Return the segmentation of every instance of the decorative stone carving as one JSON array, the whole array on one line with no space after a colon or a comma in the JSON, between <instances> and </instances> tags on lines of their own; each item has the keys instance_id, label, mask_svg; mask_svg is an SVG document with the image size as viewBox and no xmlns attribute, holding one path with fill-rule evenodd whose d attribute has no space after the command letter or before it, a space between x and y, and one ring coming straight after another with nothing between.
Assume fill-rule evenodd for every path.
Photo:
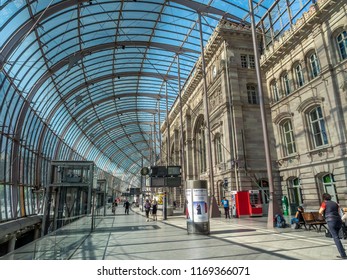
<instances>
[{"instance_id":1,"label":"decorative stone carving","mask_svg":"<svg viewBox=\"0 0 347 280\"><path fill-rule=\"evenodd\" d=\"M222 103L223 99L222 97L222 93L221 86L219 86L209 97L209 103L210 109L211 111L217 108L218 105Z\"/></svg>"}]
</instances>

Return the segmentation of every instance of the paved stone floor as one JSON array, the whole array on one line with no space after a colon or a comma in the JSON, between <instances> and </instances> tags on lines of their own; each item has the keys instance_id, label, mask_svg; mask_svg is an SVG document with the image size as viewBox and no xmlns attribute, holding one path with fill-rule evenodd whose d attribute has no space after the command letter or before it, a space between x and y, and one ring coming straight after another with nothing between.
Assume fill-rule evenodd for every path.
<instances>
[{"instance_id":1,"label":"paved stone floor","mask_svg":"<svg viewBox=\"0 0 347 280\"><path fill-rule=\"evenodd\" d=\"M95 219L95 230L90 232L90 223L80 223L73 228L66 228L58 235L42 238L39 242L17 249L15 253L0 259L61 259L84 260L337 260L338 252L332 239L325 237L324 232L309 231L304 229L294 230L290 228L281 229L273 228L267 229L267 217L241 218L226 219L223 217L210 219L210 235L196 234L187 234L187 223L182 211L176 211L173 216L169 216L164 221L160 215L157 221L152 220L147 222L143 212L138 208L132 209L129 215L125 215L123 207L118 207L116 215L112 215L111 210L107 210L106 216L100 216ZM347 240L341 240L346 248ZM36 251L35 256L32 251Z\"/></svg>"},{"instance_id":2,"label":"paved stone floor","mask_svg":"<svg viewBox=\"0 0 347 280\"><path fill-rule=\"evenodd\" d=\"M74 253L71 259L105 260L199 260L207 259L228 260L329 260L337 259L338 252L332 239L325 237L324 232L308 231L303 229L295 230L290 228L280 229L267 229L267 217L247 218L214 218L210 219L210 235L188 234L186 220L183 215L168 216L164 222L160 216L158 221L146 221L143 213L137 207L127 215L122 214L123 209L119 208L115 216L107 216L102 218L96 229ZM341 240L346 248L347 240Z\"/></svg>"}]
</instances>

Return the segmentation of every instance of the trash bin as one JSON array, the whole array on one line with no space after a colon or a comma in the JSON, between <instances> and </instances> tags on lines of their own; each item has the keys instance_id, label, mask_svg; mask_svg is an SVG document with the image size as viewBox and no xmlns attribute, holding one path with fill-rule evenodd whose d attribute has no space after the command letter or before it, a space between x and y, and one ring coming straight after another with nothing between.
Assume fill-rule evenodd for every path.
<instances>
[{"instance_id":1,"label":"trash bin","mask_svg":"<svg viewBox=\"0 0 347 280\"><path fill-rule=\"evenodd\" d=\"M283 215L288 216L289 214L289 207L288 209L289 205L288 200L286 196L283 196L282 199L282 203Z\"/></svg>"},{"instance_id":2,"label":"trash bin","mask_svg":"<svg viewBox=\"0 0 347 280\"><path fill-rule=\"evenodd\" d=\"M210 234L209 215L209 210L207 190L207 181L203 180L188 180L187 183L186 195L187 205L187 231L189 235L189 233L202 234Z\"/></svg>"}]
</instances>

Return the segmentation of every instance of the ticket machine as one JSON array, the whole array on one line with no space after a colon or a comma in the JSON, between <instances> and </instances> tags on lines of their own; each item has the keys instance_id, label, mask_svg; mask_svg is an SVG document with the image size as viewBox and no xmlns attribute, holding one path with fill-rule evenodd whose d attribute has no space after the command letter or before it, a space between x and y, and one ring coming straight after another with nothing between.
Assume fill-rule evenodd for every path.
<instances>
[{"instance_id":1,"label":"ticket machine","mask_svg":"<svg viewBox=\"0 0 347 280\"><path fill-rule=\"evenodd\" d=\"M261 199L259 190L249 190L249 208L250 216L261 216L263 215Z\"/></svg>"},{"instance_id":2,"label":"ticket machine","mask_svg":"<svg viewBox=\"0 0 347 280\"><path fill-rule=\"evenodd\" d=\"M260 198L260 194L258 190L250 190L248 191L238 191L236 194L236 209L237 217L248 216L262 216L262 206Z\"/></svg>"}]
</instances>

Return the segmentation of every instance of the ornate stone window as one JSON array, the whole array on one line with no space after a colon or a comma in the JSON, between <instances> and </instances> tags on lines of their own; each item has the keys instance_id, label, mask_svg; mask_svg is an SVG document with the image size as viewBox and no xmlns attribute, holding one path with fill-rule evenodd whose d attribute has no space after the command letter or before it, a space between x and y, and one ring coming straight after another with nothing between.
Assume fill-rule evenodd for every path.
<instances>
[{"instance_id":1,"label":"ornate stone window","mask_svg":"<svg viewBox=\"0 0 347 280\"><path fill-rule=\"evenodd\" d=\"M311 53L309 56L309 62L311 74L311 78L315 78L319 75L320 71L319 63L318 58L316 54L317 53Z\"/></svg>"},{"instance_id":2,"label":"ornate stone window","mask_svg":"<svg viewBox=\"0 0 347 280\"><path fill-rule=\"evenodd\" d=\"M260 190L260 195L262 204L268 204L269 202L270 193L269 188L269 181L268 183L267 179L260 179L258 182L258 186Z\"/></svg>"},{"instance_id":3,"label":"ornate stone window","mask_svg":"<svg viewBox=\"0 0 347 280\"><path fill-rule=\"evenodd\" d=\"M249 60L249 66L251 69L255 69L255 56L254 55L250 55L248 56Z\"/></svg>"},{"instance_id":4,"label":"ornate stone window","mask_svg":"<svg viewBox=\"0 0 347 280\"><path fill-rule=\"evenodd\" d=\"M291 93L291 89L289 76L288 73L284 73L281 77L282 81L282 85L284 92L285 95L289 95Z\"/></svg>"},{"instance_id":5,"label":"ornate stone window","mask_svg":"<svg viewBox=\"0 0 347 280\"><path fill-rule=\"evenodd\" d=\"M294 67L296 78L296 82L298 87L302 87L304 84L305 83L303 71L301 64L296 64L296 66Z\"/></svg>"},{"instance_id":6,"label":"ornate stone window","mask_svg":"<svg viewBox=\"0 0 347 280\"><path fill-rule=\"evenodd\" d=\"M314 148L317 148L328 144L327 132L326 131L325 121L322 114L322 110L320 106L318 106L311 110L308 114L310 127L311 129L312 140Z\"/></svg>"},{"instance_id":7,"label":"ornate stone window","mask_svg":"<svg viewBox=\"0 0 347 280\"><path fill-rule=\"evenodd\" d=\"M333 174L327 174L321 178L323 187L323 192L325 193L329 193L331 196L331 200L336 202L339 203L338 197L336 192L336 188L334 176Z\"/></svg>"},{"instance_id":8,"label":"ornate stone window","mask_svg":"<svg viewBox=\"0 0 347 280\"><path fill-rule=\"evenodd\" d=\"M280 100L280 96L277 82L276 80L273 80L270 85L271 91L273 98L274 101L276 102Z\"/></svg>"},{"instance_id":9,"label":"ornate stone window","mask_svg":"<svg viewBox=\"0 0 347 280\"><path fill-rule=\"evenodd\" d=\"M296 148L292 124L291 120L286 120L282 123L281 128L283 142L284 150L285 157L293 154L296 153Z\"/></svg>"},{"instance_id":10,"label":"ornate stone window","mask_svg":"<svg viewBox=\"0 0 347 280\"><path fill-rule=\"evenodd\" d=\"M294 206L292 207L291 208L292 214L296 212L296 208L303 203L302 192L301 183L301 179L299 178L293 178L289 180L288 181L288 192L291 206Z\"/></svg>"},{"instance_id":11,"label":"ornate stone window","mask_svg":"<svg viewBox=\"0 0 347 280\"><path fill-rule=\"evenodd\" d=\"M256 87L255 85L248 84L247 87L247 91L248 103L251 104L256 104L260 103L258 101L258 96L257 92Z\"/></svg>"},{"instance_id":12,"label":"ornate stone window","mask_svg":"<svg viewBox=\"0 0 347 280\"><path fill-rule=\"evenodd\" d=\"M337 35L336 39L337 41L338 49L340 56L341 60L343 60L347 58L347 31L345 30L343 31Z\"/></svg>"},{"instance_id":13,"label":"ornate stone window","mask_svg":"<svg viewBox=\"0 0 347 280\"><path fill-rule=\"evenodd\" d=\"M242 68L246 68L255 69L255 59L254 55L241 54L241 66Z\"/></svg>"}]
</instances>

